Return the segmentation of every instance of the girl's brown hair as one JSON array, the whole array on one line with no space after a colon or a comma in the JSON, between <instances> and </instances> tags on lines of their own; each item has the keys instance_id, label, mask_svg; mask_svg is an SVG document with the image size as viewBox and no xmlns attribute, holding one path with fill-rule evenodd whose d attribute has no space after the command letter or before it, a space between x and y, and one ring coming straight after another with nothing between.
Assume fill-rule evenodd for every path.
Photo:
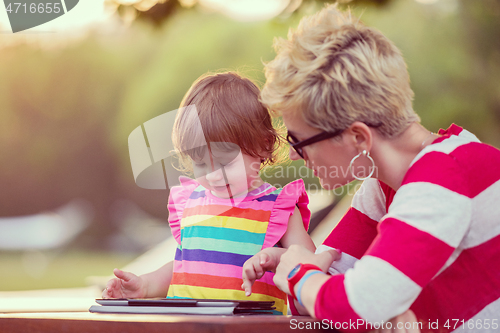
<instances>
[{"instance_id":1,"label":"girl's brown hair","mask_svg":"<svg viewBox=\"0 0 500 333\"><path fill-rule=\"evenodd\" d=\"M233 72L206 74L196 80L183 98L176 118L172 135L174 146L181 158L181 169L190 170L187 157L196 158L205 147L204 142L224 142L236 144L244 154L259 158L263 161L263 165L269 165L277 162L277 150L282 141L275 128L268 110L259 100L260 90L252 81ZM194 141L200 144L198 149L192 149Z\"/></svg>"}]
</instances>

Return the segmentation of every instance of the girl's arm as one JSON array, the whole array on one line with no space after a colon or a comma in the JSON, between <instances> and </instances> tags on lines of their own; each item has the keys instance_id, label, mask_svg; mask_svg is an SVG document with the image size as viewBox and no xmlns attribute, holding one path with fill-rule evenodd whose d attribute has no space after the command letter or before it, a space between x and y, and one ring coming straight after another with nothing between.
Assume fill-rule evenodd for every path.
<instances>
[{"instance_id":1,"label":"girl's arm","mask_svg":"<svg viewBox=\"0 0 500 333\"><path fill-rule=\"evenodd\" d=\"M147 289L146 296L144 296L148 298L157 297L166 297L168 292L173 273L173 260L161 267L157 270L147 274L141 275L146 283Z\"/></svg>"},{"instance_id":2,"label":"girl's arm","mask_svg":"<svg viewBox=\"0 0 500 333\"><path fill-rule=\"evenodd\" d=\"M283 248L289 248L290 246L295 244L303 246L310 251L315 252L316 248L312 240L307 232L304 227L301 215L299 209L295 207L293 214L290 216L286 232L285 232L280 241Z\"/></svg>"},{"instance_id":3,"label":"girl's arm","mask_svg":"<svg viewBox=\"0 0 500 333\"><path fill-rule=\"evenodd\" d=\"M172 276L173 272L173 262L171 261L153 272L138 276L130 272L126 272L118 269L113 270L116 278L111 279L107 284L102 294L102 298L143 298L166 297Z\"/></svg>"},{"instance_id":4,"label":"girl's arm","mask_svg":"<svg viewBox=\"0 0 500 333\"><path fill-rule=\"evenodd\" d=\"M287 230L283 236L280 241L283 247L288 249L291 245L300 245L309 251L315 253L316 247L303 225L302 217L299 210L296 206L294 212L290 217ZM300 314L307 314L308 310L301 306L298 302L294 300L294 306L296 311ZM277 260L276 267L275 265L273 271L275 271L277 266L280 262L281 256ZM291 301L292 297L289 297L289 301Z\"/></svg>"}]
</instances>

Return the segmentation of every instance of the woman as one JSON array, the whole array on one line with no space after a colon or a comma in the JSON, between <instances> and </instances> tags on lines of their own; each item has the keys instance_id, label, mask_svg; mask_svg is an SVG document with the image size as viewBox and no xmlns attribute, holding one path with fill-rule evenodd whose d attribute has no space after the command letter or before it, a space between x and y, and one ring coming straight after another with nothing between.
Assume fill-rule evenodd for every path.
<instances>
[{"instance_id":1,"label":"woman","mask_svg":"<svg viewBox=\"0 0 500 333\"><path fill-rule=\"evenodd\" d=\"M422 330L473 332L498 331L500 323L500 266L492 263L500 263L500 151L479 141L474 135L454 124L436 134L428 131L419 122L419 118L412 108L413 97L405 62L396 46L378 31L362 25L358 20L338 11L335 6L328 6L316 15L303 19L296 30L289 33L288 40L278 40L276 44L277 57L266 65L266 84L262 92L262 101L272 109L281 113L288 132L291 159L304 159L306 166L312 169L324 188L333 189L357 179L365 180L354 198L350 209L317 252L333 249L339 250L314 254L299 246L292 246L282 257L274 279L277 286L295 297L313 317L329 320L333 327L345 330L367 331L402 313L414 313L420 322L416 328ZM325 273L333 261L331 275Z\"/></svg>"}]
</instances>

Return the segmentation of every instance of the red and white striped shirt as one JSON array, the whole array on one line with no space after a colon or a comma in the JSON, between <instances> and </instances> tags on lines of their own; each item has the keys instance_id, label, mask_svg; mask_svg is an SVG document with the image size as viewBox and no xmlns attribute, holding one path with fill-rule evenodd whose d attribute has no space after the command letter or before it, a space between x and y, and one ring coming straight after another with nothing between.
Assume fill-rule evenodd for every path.
<instances>
[{"instance_id":1,"label":"red and white striped shirt","mask_svg":"<svg viewBox=\"0 0 500 333\"><path fill-rule=\"evenodd\" d=\"M422 323L421 331L460 332L500 332L500 151L479 141L473 134L453 124L448 129L439 131L442 136L420 152L412 162L397 193L377 179L366 180L353 199L352 206L321 247L339 248L343 252L341 261L332 266L339 274L332 276L319 291L315 306L315 313L318 318L344 324L344 331L363 331L370 327L366 325L345 325L362 319L371 323L380 323L411 309Z\"/></svg>"}]
</instances>

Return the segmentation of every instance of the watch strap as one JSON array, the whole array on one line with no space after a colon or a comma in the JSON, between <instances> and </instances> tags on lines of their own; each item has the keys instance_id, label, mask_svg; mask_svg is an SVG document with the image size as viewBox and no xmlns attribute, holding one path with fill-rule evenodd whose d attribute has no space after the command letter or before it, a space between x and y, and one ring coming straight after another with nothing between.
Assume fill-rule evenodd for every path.
<instances>
[{"instance_id":1,"label":"watch strap","mask_svg":"<svg viewBox=\"0 0 500 333\"><path fill-rule=\"evenodd\" d=\"M288 278L288 284L291 296L296 299L297 298L295 294L294 289L295 285L299 282L306 273L311 270L315 270L322 271L318 266L311 264L299 264L300 266L298 270L293 276Z\"/></svg>"}]
</instances>

